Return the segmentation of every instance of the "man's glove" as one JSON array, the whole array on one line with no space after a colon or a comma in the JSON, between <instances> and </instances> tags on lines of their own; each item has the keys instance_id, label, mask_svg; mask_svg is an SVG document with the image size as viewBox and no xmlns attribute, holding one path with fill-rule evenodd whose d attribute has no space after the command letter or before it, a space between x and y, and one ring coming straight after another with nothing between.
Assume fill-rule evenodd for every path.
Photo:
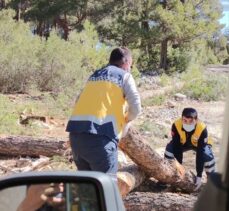
<instances>
[{"instance_id":1,"label":"man's glove","mask_svg":"<svg viewBox=\"0 0 229 211\"><path fill-rule=\"evenodd\" d=\"M196 191L200 188L201 184L201 177L196 177L195 186L194 192L195 191Z\"/></svg>"}]
</instances>

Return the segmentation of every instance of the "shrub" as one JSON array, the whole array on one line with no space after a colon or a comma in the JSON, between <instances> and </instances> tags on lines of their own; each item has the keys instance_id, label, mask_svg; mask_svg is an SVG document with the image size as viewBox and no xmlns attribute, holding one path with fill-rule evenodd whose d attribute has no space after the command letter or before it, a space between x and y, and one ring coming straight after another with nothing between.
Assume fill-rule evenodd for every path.
<instances>
[{"instance_id":1,"label":"shrub","mask_svg":"<svg viewBox=\"0 0 229 211\"><path fill-rule=\"evenodd\" d=\"M166 98L166 96L164 95L157 95L149 98L147 98L142 102L143 106L148 106L161 105L165 102Z\"/></svg>"},{"instance_id":2,"label":"shrub","mask_svg":"<svg viewBox=\"0 0 229 211\"><path fill-rule=\"evenodd\" d=\"M28 25L22 22L16 22L11 18L14 16L14 12L11 10L2 10L0 13L0 47L1 51L0 58L0 92L25 92L26 90L34 79L33 76L37 66L37 52L40 45L39 38L32 36Z\"/></svg>"},{"instance_id":3,"label":"shrub","mask_svg":"<svg viewBox=\"0 0 229 211\"><path fill-rule=\"evenodd\" d=\"M168 72L171 73L176 72L180 73L186 70L190 61L190 56L191 56L189 51L187 50L189 49L181 48L171 48L171 46L168 50L168 60L169 66L170 68Z\"/></svg>"},{"instance_id":4,"label":"shrub","mask_svg":"<svg viewBox=\"0 0 229 211\"><path fill-rule=\"evenodd\" d=\"M145 120L140 126L139 124L139 130L141 131L150 133L153 136L151 137L161 138L165 138L165 135L166 137L168 131L167 130L164 126L160 125L149 120Z\"/></svg>"},{"instance_id":5,"label":"shrub","mask_svg":"<svg viewBox=\"0 0 229 211\"><path fill-rule=\"evenodd\" d=\"M165 86L171 85L172 83L172 77L168 76L167 74L163 73L160 77L160 85L164 87Z\"/></svg>"},{"instance_id":6,"label":"shrub","mask_svg":"<svg viewBox=\"0 0 229 211\"><path fill-rule=\"evenodd\" d=\"M65 89L70 86L75 90L79 89L82 85L82 84L91 72L100 67L106 64L107 60L107 49L101 44L99 42L97 33L92 25L87 21L86 21L84 25L84 29L81 33L71 32L69 36L69 41L66 41L58 37L54 31L51 35L48 40L43 43L43 50L41 51L39 56L40 66L39 70L37 74L37 80L39 89L45 91L52 91L59 92Z\"/></svg>"},{"instance_id":7,"label":"shrub","mask_svg":"<svg viewBox=\"0 0 229 211\"><path fill-rule=\"evenodd\" d=\"M189 97L194 99L208 101L215 100L219 100L225 97L227 85L228 85L228 79L226 76L222 75L218 75L211 73L205 73L199 69L201 68L196 65L194 65L192 69L191 67L183 76L183 80L186 82L183 88L182 87L182 92Z\"/></svg>"},{"instance_id":8,"label":"shrub","mask_svg":"<svg viewBox=\"0 0 229 211\"><path fill-rule=\"evenodd\" d=\"M51 32L50 37L46 40L32 34L29 25L22 22L13 20L14 12L11 10L2 10L0 13L0 47L1 51L0 58L0 92L5 93L10 93L17 92L24 93L29 91L31 87L43 91L61 92L71 87L76 93L88 76L90 72L106 64L107 60L108 50L103 44L99 42L98 36L93 25L86 21L84 25L84 30L79 33L75 32L72 32L69 37L69 41L66 41L60 38L55 31Z\"/></svg>"}]
</instances>

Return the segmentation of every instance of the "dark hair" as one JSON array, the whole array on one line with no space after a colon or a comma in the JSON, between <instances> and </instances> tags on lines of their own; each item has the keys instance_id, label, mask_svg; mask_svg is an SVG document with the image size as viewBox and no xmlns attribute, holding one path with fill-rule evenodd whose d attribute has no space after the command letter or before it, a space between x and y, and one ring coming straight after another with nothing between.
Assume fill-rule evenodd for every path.
<instances>
[{"instance_id":1,"label":"dark hair","mask_svg":"<svg viewBox=\"0 0 229 211\"><path fill-rule=\"evenodd\" d=\"M131 53L129 49L125 47L120 47L113 49L110 55L109 64L114 65L120 66L128 61L128 60L131 56Z\"/></svg>"},{"instance_id":2,"label":"dark hair","mask_svg":"<svg viewBox=\"0 0 229 211\"><path fill-rule=\"evenodd\" d=\"M196 110L193 108L184 108L182 114L182 118L184 115L184 117L197 119L198 115Z\"/></svg>"}]
</instances>

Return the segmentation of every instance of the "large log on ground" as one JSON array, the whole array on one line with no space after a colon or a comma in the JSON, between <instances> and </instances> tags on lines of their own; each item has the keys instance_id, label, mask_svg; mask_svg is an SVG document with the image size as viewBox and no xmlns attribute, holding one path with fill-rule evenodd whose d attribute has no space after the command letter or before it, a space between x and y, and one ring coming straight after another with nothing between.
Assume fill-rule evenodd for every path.
<instances>
[{"instance_id":1,"label":"large log on ground","mask_svg":"<svg viewBox=\"0 0 229 211\"><path fill-rule=\"evenodd\" d=\"M130 128L126 136L119 141L119 146L138 166L149 176L153 177L159 181L173 185L175 187L182 189L183 191L192 192L194 189L194 177L193 173L189 171L185 171L184 167L175 160L169 161L161 156L146 143L144 141L143 137L139 133L139 132L132 128Z\"/></svg>"},{"instance_id":2,"label":"large log on ground","mask_svg":"<svg viewBox=\"0 0 229 211\"><path fill-rule=\"evenodd\" d=\"M0 137L0 154L10 156L39 156L41 155L49 157L56 155L63 155L66 149L65 145L65 141L61 140L59 140L56 138L37 138L26 136L9 136L7 137Z\"/></svg>"},{"instance_id":3,"label":"large log on ground","mask_svg":"<svg viewBox=\"0 0 229 211\"><path fill-rule=\"evenodd\" d=\"M140 185L146 178L146 174L135 164L133 164L120 168L117 174L118 182L118 186L122 197L126 196L129 192Z\"/></svg>"},{"instance_id":4,"label":"large log on ground","mask_svg":"<svg viewBox=\"0 0 229 211\"><path fill-rule=\"evenodd\" d=\"M190 194L173 193L169 192L133 192L129 194L128 195L124 200L126 211L157 211L176 211L178 210L183 211L189 211L193 210L194 204L197 200L197 196Z\"/></svg>"},{"instance_id":5,"label":"large log on ground","mask_svg":"<svg viewBox=\"0 0 229 211\"><path fill-rule=\"evenodd\" d=\"M65 141L54 138L38 138L26 136L6 136L4 137L0 137L0 154L11 156L39 156L41 155L49 157L56 155L64 155L66 152L66 146ZM137 165L130 161L126 158L124 152L123 154L119 149L118 153L119 161L119 170L117 175L118 179L118 183L122 196L126 195L132 190L140 185L145 179L146 175Z\"/></svg>"}]
</instances>

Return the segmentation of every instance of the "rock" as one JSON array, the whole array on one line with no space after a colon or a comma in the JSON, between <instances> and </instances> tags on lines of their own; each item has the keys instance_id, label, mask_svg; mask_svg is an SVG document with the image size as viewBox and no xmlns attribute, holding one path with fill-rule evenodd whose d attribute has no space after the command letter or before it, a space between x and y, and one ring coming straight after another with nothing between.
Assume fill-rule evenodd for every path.
<instances>
[{"instance_id":1,"label":"rock","mask_svg":"<svg viewBox=\"0 0 229 211\"><path fill-rule=\"evenodd\" d=\"M176 105L176 103L170 100L167 101L167 106L170 108L174 108Z\"/></svg>"},{"instance_id":2,"label":"rock","mask_svg":"<svg viewBox=\"0 0 229 211\"><path fill-rule=\"evenodd\" d=\"M151 135L151 132L149 131L144 131L144 135Z\"/></svg>"},{"instance_id":3,"label":"rock","mask_svg":"<svg viewBox=\"0 0 229 211\"><path fill-rule=\"evenodd\" d=\"M174 96L176 101L182 101L187 98L187 96L180 93L176 93L175 96Z\"/></svg>"}]
</instances>

